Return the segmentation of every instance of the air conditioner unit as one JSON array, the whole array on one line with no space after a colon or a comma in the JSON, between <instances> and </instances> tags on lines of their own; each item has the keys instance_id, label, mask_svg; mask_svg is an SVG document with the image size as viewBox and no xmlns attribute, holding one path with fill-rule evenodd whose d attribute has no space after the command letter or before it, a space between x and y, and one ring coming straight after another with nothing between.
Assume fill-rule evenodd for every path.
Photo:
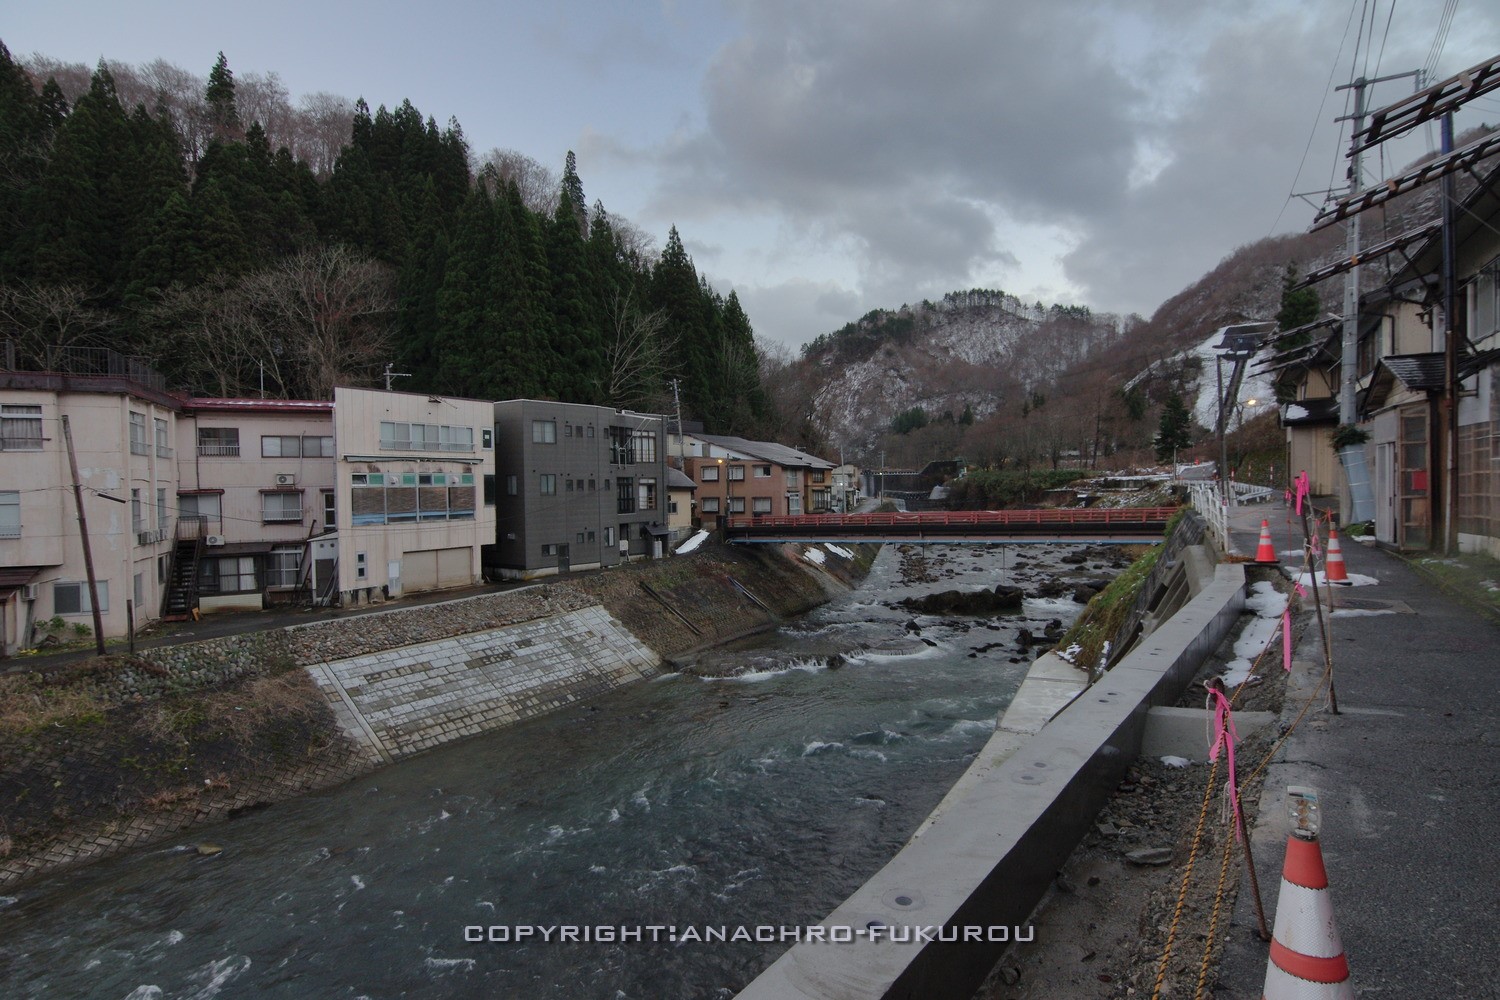
<instances>
[{"instance_id":1,"label":"air conditioner unit","mask_svg":"<svg viewBox=\"0 0 1500 1000\"><path fill-rule=\"evenodd\" d=\"M37 600L39 587L37 583L30 583L24 585L21 589L22 600L30 602Z\"/></svg>"},{"instance_id":2,"label":"air conditioner unit","mask_svg":"<svg viewBox=\"0 0 1500 1000\"><path fill-rule=\"evenodd\" d=\"M205 545L209 547L222 547L225 543L225 538L221 535L207 535L205 538Z\"/></svg>"},{"instance_id":3,"label":"air conditioner unit","mask_svg":"<svg viewBox=\"0 0 1500 1000\"><path fill-rule=\"evenodd\" d=\"M275 474L275 484L278 486L294 486L296 483L296 474Z\"/></svg>"}]
</instances>

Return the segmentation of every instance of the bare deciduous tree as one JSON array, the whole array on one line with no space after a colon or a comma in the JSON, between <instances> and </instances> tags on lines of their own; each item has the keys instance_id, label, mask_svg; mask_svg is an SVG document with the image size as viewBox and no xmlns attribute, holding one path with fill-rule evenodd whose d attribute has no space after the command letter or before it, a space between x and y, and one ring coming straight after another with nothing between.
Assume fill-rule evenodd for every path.
<instances>
[{"instance_id":1,"label":"bare deciduous tree","mask_svg":"<svg viewBox=\"0 0 1500 1000\"><path fill-rule=\"evenodd\" d=\"M108 346L106 336L115 321L111 315L92 306L84 287L75 283L47 284L17 281L0 288L0 329L16 341L21 357L33 363L47 364L53 348Z\"/></svg>"},{"instance_id":2,"label":"bare deciduous tree","mask_svg":"<svg viewBox=\"0 0 1500 1000\"><path fill-rule=\"evenodd\" d=\"M617 293L612 303L612 338L606 350L607 383L604 387L605 396L614 407L649 410L664 403L666 381L675 373L676 344L666 331L666 314L660 309L644 314L635 302L633 291L622 295Z\"/></svg>"},{"instance_id":3,"label":"bare deciduous tree","mask_svg":"<svg viewBox=\"0 0 1500 1000\"><path fill-rule=\"evenodd\" d=\"M512 182L516 184L523 202L529 210L550 218L556 211L560 196L560 181L556 174L538 161L518 151L497 149L491 151L481 159L479 174L481 182L490 184L490 194L495 194L498 189Z\"/></svg>"},{"instance_id":4,"label":"bare deciduous tree","mask_svg":"<svg viewBox=\"0 0 1500 1000\"><path fill-rule=\"evenodd\" d=\"M354 108L352 101L325 91L302 96L297 117L297 131L293 151L297 158L305 162L316 175L324 177L330 175L342 149L351 139Z\"/></svg>"},{"instance_id":5,"label":"bare deciduous tree","mask_svg":"<svg viewBox=\"0 0 1500 1000\"><path fill-rule=\"evenodd\" d=\"M292 395L316 399L331 399L335 385L372 384L385 361L390 359L394 348L393 323L396 301L394 271L386 265L341 246L307 250L279 262L270 269L247 276L242 285L271 336L283 347L288 358L286 387Z\"/></svg>"}]
</instances>

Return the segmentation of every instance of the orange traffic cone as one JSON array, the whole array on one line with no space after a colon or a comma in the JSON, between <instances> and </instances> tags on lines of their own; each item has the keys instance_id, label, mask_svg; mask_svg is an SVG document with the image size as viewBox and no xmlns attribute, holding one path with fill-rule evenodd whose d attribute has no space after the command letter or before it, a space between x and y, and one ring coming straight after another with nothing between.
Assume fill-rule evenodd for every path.
<instances>
[{"instance_id":1,"label":"orange traffic cone","mask_svg":"<svg viewBox=\"0 0 1500 1000\"><path fill-rule=\"evenodd\" d=\"M1354 994L1347 961L1334 921L1321 849L1317 839L1303 839L1295 835L1289 837L1262 1000L1353 1000Z\"/></svg>"},{"instance_id":2,"label":"orange traffic cone","mask_svg":"<svg viewBox=\"0 0 1500 1000\"><path fill-rule=\"evenodd\" d=\"M1336 528L1330 526L1330 532L1325 563L1325 572L1326 578L1329 583L1351 586L1341 548Z\"/></svg>"},{"instance_id":3,"label":"orange traffic cone","mask_svg":"<svg viewBox=\"0 0 1500 1000\"><path fill-rule=\"evenodd\" d=\"M1255 562L1261 564L1275 564L1279 562L1273 544L1267 519L1263 519L1261 527Z\"/></svg>"}]
</instances>

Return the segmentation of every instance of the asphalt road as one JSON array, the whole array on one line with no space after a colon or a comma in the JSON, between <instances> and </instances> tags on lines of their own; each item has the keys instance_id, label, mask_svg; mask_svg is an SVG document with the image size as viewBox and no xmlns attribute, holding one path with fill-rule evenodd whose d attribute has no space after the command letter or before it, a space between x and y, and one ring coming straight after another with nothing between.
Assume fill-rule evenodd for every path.
<instances>
[{"instance_id":1,"label":"asphalt road","mask_svg":"<svg viewBox=\"0 0 1500 1000\"><path fill-rule=\"evenodd\" d=\"M1500 729L1500 626L1427 583L1396 555L1345 540L1342 547L1350 574L1375 578L1376 584L1339 589L1337 595L1367 614L1339 613L1330 618L1338 715L1329 712L1321 696L1268 768L1262 806L1252 838L1268 919L1273 921L1288 828L1284 791L1289 784L1316 787L1323 815L1321 840L1335 922L1351 969L1351 982L1361 997L1500 998L1500 964L1494 924L1500 898L1500 797L1495 760ZM1248 885L1242 885L1214 997L1261 997L1269 947L1257 939ZM1279 503L1233 511L1231 528L1240 552L1255 553L1261 517L1268 519L1278 553L1300 548L1302 532ZM1283 721L1289 723L1324 672L1324 649L1315 627L1299 643Z\"/></svg>"}]
</instances>

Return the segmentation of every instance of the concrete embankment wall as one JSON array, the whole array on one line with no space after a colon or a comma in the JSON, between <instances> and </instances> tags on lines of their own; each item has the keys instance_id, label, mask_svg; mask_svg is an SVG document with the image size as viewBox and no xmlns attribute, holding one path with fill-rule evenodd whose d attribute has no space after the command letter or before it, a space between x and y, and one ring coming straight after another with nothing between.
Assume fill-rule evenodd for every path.
<instances>
[{"instance_id":1,"label":"concrete embankment wall","mask_svg":"<svg viewBox=\"0 0 1500 1000\"><path fill-rule=\"evenodd\" d=\"M1173 703L1201 665L1226 636L1244 607L1245 576L1240 565L1217 565L1211 581L1095 684L1075 696L1067 677L1043 678L1043 687L1059 686L1042 713L1067 705L1028 738L1023 721L1012 728L1001 727L957 785L897 856L823 921L826 928L851 928L851 943L802 943L793 947L738 995L740 1000L872 1000L876 998L970 998L1007 946L1002 940L892 942L914 928L1021 928L1140 749L1150 707ZM874 927L886 928L882 939L869 937Z\"/></svg>"},{"instance_id":2,"label":"concrete embankment wall","mask_svg":"<svg viewBox=\"0 0 1500 1000\"><path fill-rule=\"evenodd\" d=\"M358 744L371 763L387 762L454 740L478 734L545 713L654 674L660 658L626 630L603 607L595 606L521 624L311 666L307 669L329 701L345 735Z\"/></svg>"}]
</instances>

